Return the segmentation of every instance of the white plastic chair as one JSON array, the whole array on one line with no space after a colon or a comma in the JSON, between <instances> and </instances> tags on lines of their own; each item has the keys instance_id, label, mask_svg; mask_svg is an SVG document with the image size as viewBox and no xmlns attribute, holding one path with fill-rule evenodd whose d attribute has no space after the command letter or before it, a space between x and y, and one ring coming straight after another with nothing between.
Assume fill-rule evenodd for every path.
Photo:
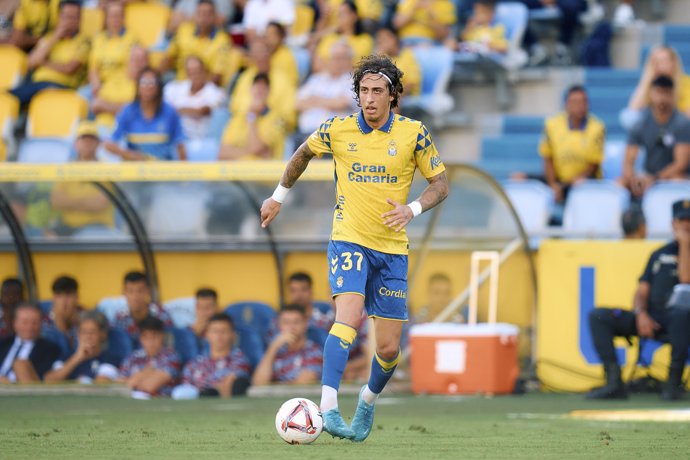
<instances>
[{"instance_id":1,"label":"white plastic chair","mask_svg":"<svg viewBox=\"0 0 690 460\"><path fill-rule=\"evenodd\" d=\"M195 305L195 297L184 297L182 298L177 298L164 303L164 307L171 317L175 327L178 328L184 328L194 323L196 314Z\"/></svg>"},{"instance_id":2,"label":"white plastic chair","mask_svg":"<svg viewBox=\"0 0 690 460\"><path fill-rule=\"evenodd\" d=\"M566 201L563 219L563 228L566 232L566 236L585 237L620 237L622 233L621 222L621 216L629 204L629 191L612 181L598 181L592 180L580 184L572 188Z\"/></svg>"},{"instance_id":3,"label":"white plastic chair","mask_svg":"<svg viewBox=\"0 0 690 460\"><path fill-rule=\"evenodd\" d=\"M100 300L97 306L97 310L103 313L111 324L113 323L117 314L121 312L126 312L128 308L126 300L124 296L118 296L114 297L107 297Z\"/></svg>"},{"instance_id":4,"label":"white plastic chair","mask_svg":"<svg viewBox=\"0 0 690 460\"><path fill-rule=\"evenodd\" d=\"M47 163L51 164L58 163L67 163L71 155L71 148L70 143L62 139L46 138L36 138L32 139L25 139L20 144L17 159L19 163L31 163L38 164Z\"/></svg>"},{"instance_id":5,"label":"white plastic chair","mask_svg":"<svg viewBox=\"0 0 690 460\"><path fill-rule=\"evenodd\" d=\"M648 236L652 238L669 238L672 234L672 204L679 200L690 199L690 181L671 181L667 182L660 182L651 187L644 195L642 203L642 210L645 216L647 226Z\"/></svg>"},{"instance_id":6,"label":"white plastic chair","mask_svg":"<svg viewBox=\"0 0 690 460\"><path fill-rule=\"evenodd\" d=\"M408 96L403 99L404 109L416 108L420 109L435 117L443 115L453 110L454 102L452 97L447 91L453 68L453 54L448 48L441 46L434 46L430 47L414 47L414 53L421 69L422 78L420 96Z\"/></svg>"},{"instance_id":7,"label":"white plastic chair","mask_svg":"<svg viewBox=\"0 0 690 460\"><path fill-rule=\"evenodd\" d=\"M536 180L529 180L525 181L512 181L504 184L504 189L517 213L526 231L530 236L544 234L547 229L554 201L553 191L548 186L541 182Z\"/></svg>"}]
</instances>

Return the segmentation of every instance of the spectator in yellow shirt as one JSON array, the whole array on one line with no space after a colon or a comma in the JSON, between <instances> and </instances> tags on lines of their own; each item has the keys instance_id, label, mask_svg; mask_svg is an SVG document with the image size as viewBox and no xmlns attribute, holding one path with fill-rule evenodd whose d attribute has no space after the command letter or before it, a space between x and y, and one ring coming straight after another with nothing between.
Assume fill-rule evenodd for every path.
<instances>
[{"instance_id":1,"label":"spectator in yellow shirt","mask_svg":"<svg viewBox=\"0 0 690 460\"><path fill-rule=\"evenodd\" d=\"M60 0L21 0L19 8L15 11L12 26L13 30L10 39L10 43L23 50L28 52L35 46L42 37L52 30L56 25L59 13Z\"/></svg>"},{"instance_id":2,"label":"spectator in yellow shirt","mask_svg":"<svg viewBox=\"0 0 690 460\"><path fill-rule=\"evenodd\" d=\"M168 49L167 55L161 63L161 74L174 67L176 72L176 79L181 80L186 80L185 61L191 55L195 55L201 58L211 75L211 80L218 85L227 80L236 72L238 64L237 60L233 58L231 44L227 35L222 29L216 26L217 17L214 3L210 0L199 0L197 8L195 22L182 24L178 29Z\"/></svg>"},{"instance_id":3,"label":"spectator in yellow shirt","mask_svg":"<svg viewBox=\"0 0 690 460\"><path fill-rule=\"evenodd\" d=\"M270 68L279 70L295 87L299 84L299 73L297 63L294 54L285 43L286 35L286 30L284 26L277 22L270 22L267 26L264 37L266 43L269 49L271 55L270 60Z\"/></svg>"},{"instance_id":4,"label":"spectator in yellow shirt","mask_svg":"<svg viewBox=\"0 0 690 460\"><path fill-rule=\"evenodd\" d=\"M448 38L451 26L456 23L456 17L455 6L451 0L401 0L398 4L393 20L393 26L398 30L403 46L434 42L442 42Z\"/></svg>"},{"instance_id":5,"label":"spectator in yellow shirt","mask_svg":"<svg viewBox=\"0 0 690 460\"><path fill-rule=\"evenodd\" d=\"M587 92L583 86L575 85L568 89L566 96L565 111L546 120L544 128L544 135L538 151L544 160L544 177L546 182L553 191L557 202L563 202L570 187L583 180L601 177L601 163L604 157L605 127L603 123L589 112Z\"/></svg>"},{"instance_id":6,"label":"spectator in yellow shirt","mask_svg":"<svg viewBox=\"0 0 690 460\"><path fill-rule=\"evenodd\" d=\"M86 182L62 182L55 185L51 195L51 206L60 213L59 223L55 230L58 235L70 236L81 230L97 227L110 229L114 228L114 207L105 194L93 184ZM77 131L77 138L74 145L76 156L73 161L82 162L92 162L97 161L96 153L100 144L100 139L96 125L92 122L86 121L80 124Z\"/></svg>"},{"instance_id":7,"label":"spectator in yellow shirt","mask_svg":"<svg viewBox=\"0 0 690 460\"><path fill-rule=\"evenodd\" d=\"M421 70L413 51L409 48L401 48L399 37L393 29L383 27L376 32L376 52L391 57L395 61L396 65L403 73L402 83L404 88L404 95L419 95L421 87Z\"/></svg>"},{"instance_id":8,"label":"spectator in yellow shirt","mask_svg":"<svg viewBox=\"0 0 690 460\"><path fill-rule=\"evenodd\" d=\"M19 86L11 91L19 100L22 105L28 104L34 95L44 89L53 87L76 89L83 80L90 47L89 39L79 33L81 7L79 2L74 0L66 0L61 3L59 19L55 31L49 33L41 39L28 57L28 68L34 71L31 81Z\"/></svg>"},{"instance_id":9,"label":"spectator in yellow shirt","mask_svg":"<svg viewBox=\"0 0 690 460\"><path fill-rule=\"evenodd\" d=\"M232 114L247 114L252 103L250 92L253 85L255 76L260 73L268 73L270 80L270 90L268 98L268 105L272 112L278 113L285 123L288 131L292 130L296 123L296 116L295 105L297 88L280 70L272 67L269 49L264 40L256 39L250 44L249 55L249 65L238 78L232 93L229 107Z\"/></svg>"},{"instance_id":10,"label":"spectator in yellow shirt","mask_svg":"<svg viewBox=\"0 0 690 460\"><path fill-rule=\"evenodd\" d=\"M376 30L383 13L383 2L380 0L354 0L358 13L359 18L363 21L363 27L368 31L372 31ZM321 16L317 25L317 30L321 30L325 28L332 28L338 23L340 7L344 0L324 0L319 3Z\"/></svg>"},{"instance_id":11,"label":"spectator in yellow shirt","mask_svg":"<svg viewBox=\"0 0 690 460\"><path fill-rule=\"evenodd\" d=\"M118 1L111 1L105 5L105 29L94 37L89 60L88 78L92 96L97 96L101 87L105 81L115 76L127 74L127 63L130 51L136 40L132 34L124 28L124 5Z\"/></svg>"},{"instance_id":12,"label":"spectator in yellow shirt","mask_svg":"<svg viewBox=\"0 0 690 460\"><path fill-rule=\"evenodd\" d=\"M96 121L99 127L103 127L110 128L114 125L115 117L124 106L134 101L136 95L137 79L140 74L148 65L148 53L146 49L139 45L135 45L130 48L128 60L127 68L125 73L118 72L106 80L102 85L98 93L91 103L91 110L96 116Z\"/></svg>"},{"instance_id":13,"label":"spectator in yellow shirt","mask_svg":"<svg viewBox=\"0 0 690 460\"><path fill-rule=\"evenodd\" d=\"M259 73L254 77L250 92L251 104L247 113L234 113L224 132L218 160L275 159L281 159L284 151L285 133L285 124L280 114L269 108L269 97L270 85L269 76L265 73Z\"/></svg>"},{"instance_id":14,"label":"spectator in yellow shirt","mask_svg":"<svg viewBox=\"0 0 690 460\"><path fill-rule=\"evenodd\" d=\"M334 30L326 32L318 42L313 61L313 72L319 72L325 70L328 61L329 53L334 43L342 39L345 39L353 51L353 56L354 62L358 62L361 58L371 54L374 46L374 42L371 35L364 32L361 20L359 19L357 7L352 0L345 0L340 6L338 12L338 22Z\"/></svg>"},{"instance_id":15,"label":"spectator in yellow shirt","mask_svg":"<svg viewBox=\"0 0 690 460\"><path fill-rule=\"evenodd\" d=\"M459 49L481 53L506 53L508 49L508 43L505 25L497 22L495 16L496 0L478 0L474 5L474 11L472 17L469 19L461 36L462 42Z\"/></svg>"}]
</instances>

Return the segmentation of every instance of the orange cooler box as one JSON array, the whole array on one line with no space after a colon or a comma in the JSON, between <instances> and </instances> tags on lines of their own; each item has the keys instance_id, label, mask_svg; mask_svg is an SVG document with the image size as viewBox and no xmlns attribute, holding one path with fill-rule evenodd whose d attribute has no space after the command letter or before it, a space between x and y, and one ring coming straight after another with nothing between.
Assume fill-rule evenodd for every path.
<instances>
[{"instance_id":1,"label":"orange cooler box","mask_svg":"<svg viewBox=\"0 0 690 460\"><path fill-rule=\"evenodd\" d=\"M491 394L512 393L519 372L517 350L518 326L500 323L492 324L482 323L473 325L442 323L427 323L413 326L410 331L410 340L411 350L410 361L412 388L415 393L458 394L469 394L480 393Z\"/></svg>"}]
</instances>

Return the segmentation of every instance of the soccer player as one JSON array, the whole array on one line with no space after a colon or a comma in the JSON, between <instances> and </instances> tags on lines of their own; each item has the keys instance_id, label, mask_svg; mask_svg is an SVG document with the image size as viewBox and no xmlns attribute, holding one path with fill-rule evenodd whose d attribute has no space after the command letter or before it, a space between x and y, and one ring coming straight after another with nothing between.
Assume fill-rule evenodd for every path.
<instances>
[{"instance_id":1,"label":"soccer player","mask_svg":"<svg viewBox=\"0 0 690 460\"><path fill-rule=\"evenodd\" d=\"M329 281L336 306L336 320L325 343L321 407L325 431L335 436L361 442L369 435L373 422L375 401L391 377L400 357L399 344L403 322L409 318L406 307L408 241L404 228L413 218L440 203L448 195L448 183L444 166L428 131L422 123L393 113L402 93L402 73L388 57L378 55L362 58L353 72L353 92L361 110L345 118L330 118L300 146L290 159L273 196L264 201L261 210L262 227L266 227L278 214L287 194L313 158L327 153L332 154L335 163L336 201L331 239L328 247ZM362 388L351 428L343 419L338 409L337 392L364 307L375 323L376 353L372 361L369 383ZM417 199L405 205L416 167L427 178L429 185Z\"/></svg>"}]
</instances>

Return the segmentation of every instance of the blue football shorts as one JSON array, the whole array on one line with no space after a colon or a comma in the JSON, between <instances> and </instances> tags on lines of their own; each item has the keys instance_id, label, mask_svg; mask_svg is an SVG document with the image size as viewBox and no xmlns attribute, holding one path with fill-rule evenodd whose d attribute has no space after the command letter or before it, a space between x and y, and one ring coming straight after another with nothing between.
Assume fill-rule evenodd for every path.
<instances>
[{"instance_id":1,"label":"blue football shorts","mask_svg":"<svg viewBox=\"0 0 690 460\"><path fill-rule=\"evenodd\" d=\"M407 285L408 259L407 255L388 254L373 250L354 243L331 240L328 245L329 277L330 286L333 297L343 294L352 293L362 295L365 299L365 306L368 316L378 318L402 321L408 321L407 302Z\"/></svg>"}]
</instances>

